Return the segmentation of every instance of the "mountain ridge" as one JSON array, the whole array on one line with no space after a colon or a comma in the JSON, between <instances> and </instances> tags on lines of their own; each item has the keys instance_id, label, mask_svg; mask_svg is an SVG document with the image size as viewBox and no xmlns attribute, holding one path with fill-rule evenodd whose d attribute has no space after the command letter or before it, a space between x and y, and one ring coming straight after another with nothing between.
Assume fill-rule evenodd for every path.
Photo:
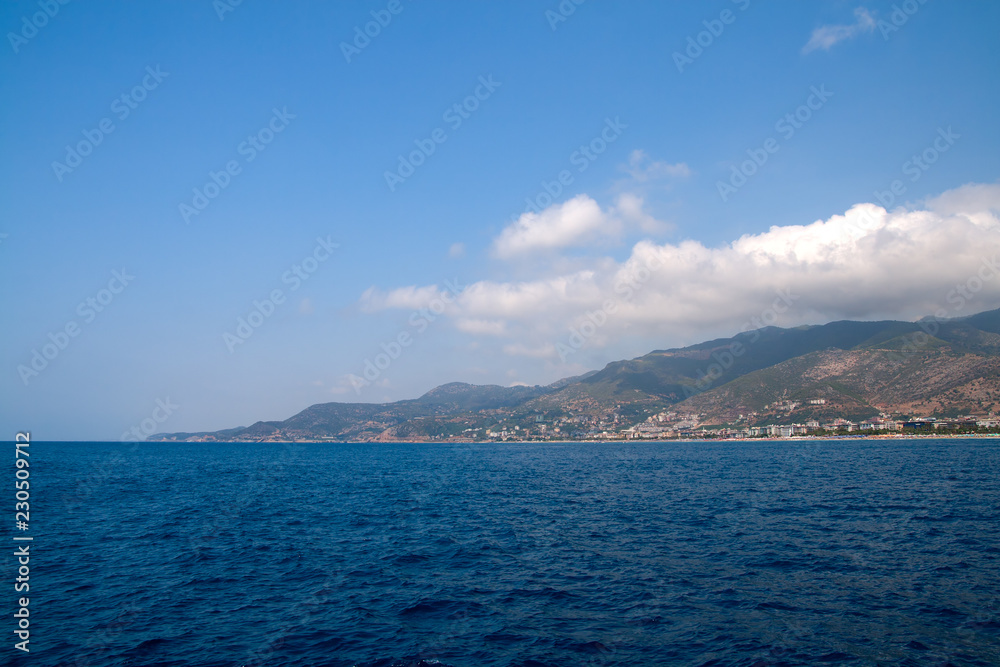
<instances>
[{"instance_id":1,"label":"mountain ridge","mask_svg":"<svg viewBox=\"0 0 1000 667\"><path fill-rule=\"evenodd\" d=\"M858 321L847 320L790 328L766 327L681 348L658 349L633 359L610 362L603 368L545 385L504 387L453 382L435 387L417 398L387 403L317 403L282 421L260 421L248 426L212 432L155 434L149 441L220 441L335 440L340 441L490 439L494 432L524 438L569 434L616 433L666 411L691 415L704 425L748 424L768 419L867 418L881 414L936 415L1000 410L1000 313L999 309L953 319Z\"/></svg>"}]
</instances>

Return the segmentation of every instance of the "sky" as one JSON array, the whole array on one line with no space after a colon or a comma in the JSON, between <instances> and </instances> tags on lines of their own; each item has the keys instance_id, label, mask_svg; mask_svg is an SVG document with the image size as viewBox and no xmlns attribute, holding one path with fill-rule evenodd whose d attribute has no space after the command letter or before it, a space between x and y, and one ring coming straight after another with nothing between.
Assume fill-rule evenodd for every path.
<instances>
[{"instance_id":1,"label":"sky","mask_svg":"<svg viewBox=\"0 0 1000 667\"><path fill-rule=\"evenodd\" d=\"M766 325L795 326L845 319L960 317L1000 306L997 254L1000 249L1000 4L985 1L821 2L726 0L699 3L560 1L464 3L407 0L285 3L244 0L124 3L35 0L0 4L0 212L0 296L6 317L0 338L0 434L31 430L34 440L137 440L154 432L205 431L284 419L317 402L385 402L416 397L441 383L546 384L621 360Z\"/></svg>"}]
</instances>

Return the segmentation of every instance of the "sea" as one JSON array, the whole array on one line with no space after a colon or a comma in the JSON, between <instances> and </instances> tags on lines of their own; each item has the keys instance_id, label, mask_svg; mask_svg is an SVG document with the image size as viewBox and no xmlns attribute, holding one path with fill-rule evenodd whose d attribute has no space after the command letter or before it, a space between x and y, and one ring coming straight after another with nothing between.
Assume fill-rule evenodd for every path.
<instances>
[{"instance_id":1,"label":"sea","mask_svg":"<svg viewBox=\"0 0 1000 667\"><path fill-rule=\"evenodd\" d=\"M437 444L43 443L30 444L30 526L25 532L14 529L13 462L6 505L10 518L5 562L0 664L43 666L403 666L832 665L1000 665L1000 439L837 440ZM30 535L30 593L14 593L17 562L13 537ZM17 650L15 608L21 595L30 598L30 653Z\"/></svg>"}]
</instances>

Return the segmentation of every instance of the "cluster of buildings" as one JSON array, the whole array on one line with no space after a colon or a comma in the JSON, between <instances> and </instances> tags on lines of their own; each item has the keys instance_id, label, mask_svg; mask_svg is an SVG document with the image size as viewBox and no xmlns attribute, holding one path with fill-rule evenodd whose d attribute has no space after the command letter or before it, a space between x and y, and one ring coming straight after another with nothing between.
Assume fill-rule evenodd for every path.
<instances>
[{"instance_id":1,"label":"cluster of buildings","mask_svg":"<svg viewBox=\"0 0 1000 667\"><path fill-rule=\"evenodd\" d=\"M625 430L623 434L629 439L649 439L715 437L736 439L766 437L771 438L801 436L813 434L866 433L910 433L915 432L942 433L983 429L1000 429L1000 417L991 415L986 417L963 416L950 419L920 418L909 420L893 419L886 416L858 422L838 418L824 423L812 419L806 423L776 424L735 428L708 429L678 424L664 426L648 421Z\"/></svg>"},{"instance_id":2,"label":"cluster of buildings","mask_svg":"<svg viewBox=\"0 0 1000 667\"><path fill-rule=\"evenodd\" d=\"M813 435L862 434L893 434L968 432L989 429L1000 431L1000 416L966 416L951 418L924 418L904 419L883 413L878 417L860 421L838 418L827 421L811 420L801 423L759 424L767 418L753 412L739 416L734 426L721 427L704 425L705 414L663 411L636 424L635 420L616 411L602 416L582 414L548 418L538 415L533 416L510 414L502 416L494 425L468 428L456 436L461 439L498 441L511 440L651 440L701 438L745 439L750 438L782 438ZM787 401L781 401L765 407L789 413L803 403ZM807 404L820 406L827 402L823 399L811 399Z\"/></svg>"}]
</instances>

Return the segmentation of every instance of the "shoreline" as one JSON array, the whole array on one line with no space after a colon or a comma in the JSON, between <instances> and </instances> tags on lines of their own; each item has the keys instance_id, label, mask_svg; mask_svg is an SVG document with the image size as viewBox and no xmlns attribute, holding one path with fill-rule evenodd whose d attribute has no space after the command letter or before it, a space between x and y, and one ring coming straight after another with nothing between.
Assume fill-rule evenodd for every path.
<instances>
[{"instance_id":1,"label":"shoreline","mask_svg":"<svg viewBox=\"0 0 1000 667\"><path fill-rule=\"evenodd\" d=\"M785 437L725 438L682 438L660 439L632 438L540 440L365 440L304 439L300 440L235 440L231 441L217 440L147 440L142 443L185 444L380 444L546 444L627 443L717 442L784 442L807 441L868 440L968 439L1000 439L1000 432L987 434L915 434L911 435L895 434L873 435L801 435ZM63 442L109 442L98 440L88 441L60 441ZM121 444L132 444L131 440Z\"/></svg>"}]
</instances>

